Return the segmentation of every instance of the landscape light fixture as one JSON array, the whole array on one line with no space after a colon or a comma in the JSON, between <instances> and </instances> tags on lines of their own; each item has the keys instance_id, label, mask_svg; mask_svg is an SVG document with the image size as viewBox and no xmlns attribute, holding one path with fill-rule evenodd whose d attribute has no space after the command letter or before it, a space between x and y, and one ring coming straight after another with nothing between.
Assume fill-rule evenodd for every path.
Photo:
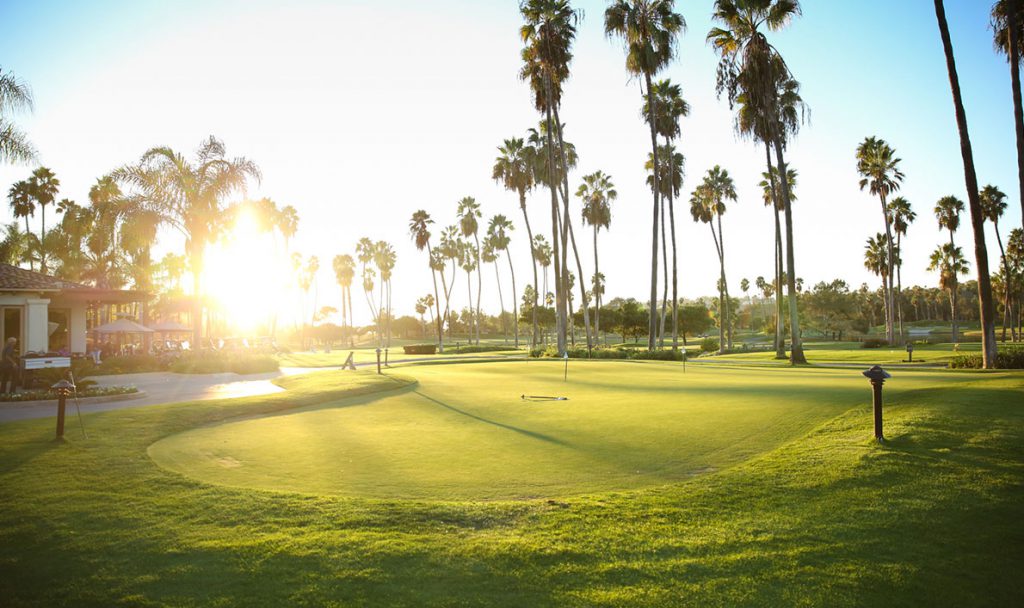
<instances>
[{"instance_id":1,"label":"landscape light fixture","mask_svg":"<svg viewBox=\"0 0 1024 608\"><path fill-rule=\"evenodd\" d=\"M874 433L876 441L880 442L884 441L882 426L882 387L886 379L892 376L880 366L876 365L861 373L870 380L872 386L873 392Z\"/></svg>"},{"instance_id":2,"label":"landscape light fixture","mask_svg":"<svg viewBox=\"0 0 1024 608\"><path fill-rule=\"evenodd\" d=\"M57 425L56 428L56 440L61 440L64 435L64 431L66 407L66 400L71 391L75 389L75 385L65 379L63 379L51 386L51 389L57 393L58 399Z\"/></svg>"}]
</instances>

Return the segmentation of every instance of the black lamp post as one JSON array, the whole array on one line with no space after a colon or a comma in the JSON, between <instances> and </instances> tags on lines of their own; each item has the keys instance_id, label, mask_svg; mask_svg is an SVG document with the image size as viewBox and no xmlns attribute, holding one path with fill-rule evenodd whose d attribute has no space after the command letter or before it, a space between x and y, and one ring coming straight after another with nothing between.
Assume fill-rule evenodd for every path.
<instances>
[{"instance_id":1,"label":"black lamp post","mask_svg":"<svg viewBox=\"0 0 1024 608\"><path fill-rule=\"evenodd\" d=\"M906 362L912 363L913 361L913 355L914 347L912 343L908 342L906 346L906 350L908 354L908 361Z\"/></svg>"},{"instance_id":2,"label":"black lamp post","mask_svg":"<svg viewBox=\"0 0 1024 608\"><path fill-rule=\"evenodd\" d=\"M58 409L56 433L56 439L61 440L64 434L64 428L67 396L75 389L75 385L67 380L63 379L50 387L58 394Z\"/></svg>"},{"instance_id":3,"label":"black lamp post","mask_svg":"<svg viewBox=\"0 0 1024 608\"><path fill-rule=\"evenodd\" d=\"M873 391L874 434L877 441L880 442L884 441L883 435L882 416L882 387L886 379L892 376L878 365L875 366L861 373L870 380Z\"/></svg>"}]
</instances>

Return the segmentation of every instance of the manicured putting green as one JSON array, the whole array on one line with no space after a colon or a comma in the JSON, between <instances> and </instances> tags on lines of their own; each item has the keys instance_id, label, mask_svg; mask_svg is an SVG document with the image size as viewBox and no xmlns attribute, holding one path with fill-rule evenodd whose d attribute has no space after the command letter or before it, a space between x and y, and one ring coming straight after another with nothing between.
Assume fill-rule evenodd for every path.
<instances>
[{"instance_id":1,"label":"manicured putting green","mask_svg":"<svg viewBox=\"0 0 1024 608\"><path fill-rule=\"evenodd\" d=\"M405 367L401 373L417 377L419 384L407 390L189 430L152 444L148 453L161 466L204 482L238 487L366 497L453 500L493 500L561 496L656 486L724 468L786 443L870 397L869 386L857 370L807 370L781 374L772 370L683 369L677 363L571 362L569 382L562 382L563 364L556 360ZM521 400L521 394L568 397L567 401ZM915 381L906 376L898 385L909 388Z\"/></svg>"}]
</instances>

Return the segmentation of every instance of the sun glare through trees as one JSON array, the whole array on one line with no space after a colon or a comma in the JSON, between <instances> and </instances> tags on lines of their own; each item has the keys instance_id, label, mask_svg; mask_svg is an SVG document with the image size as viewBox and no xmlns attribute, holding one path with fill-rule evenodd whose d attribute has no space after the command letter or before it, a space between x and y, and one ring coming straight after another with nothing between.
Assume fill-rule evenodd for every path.
<instances>
[{"instance_id":1,"label":"sun glare through trees","mask_svg":"<svg viewBox=\"0 0 1024 608\"><path fill-rule=\"evenodd\" d=\"M1021 92L1024 0L808 2L789 0L564 0L337 2L40 0L0 5L0 186L7 202L0 224L0 606L631 606L1022 606L1024 557L1024 104Z\"/></svg>"}]
</instances>

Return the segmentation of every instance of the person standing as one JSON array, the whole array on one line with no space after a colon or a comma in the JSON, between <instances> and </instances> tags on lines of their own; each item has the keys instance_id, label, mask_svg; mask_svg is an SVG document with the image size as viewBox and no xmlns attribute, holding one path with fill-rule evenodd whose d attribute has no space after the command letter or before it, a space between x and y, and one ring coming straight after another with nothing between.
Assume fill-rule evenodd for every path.
<instances>
[{"instance_id":1,"label":"person standing","mask_svg":"<svg viewBox=\"0 0 1024 608\"><path fill-rule=\"evenodd\" d=\"M13 392L17 379L18 363L16 351L17 341L16 337L9 337L6 342L0 355L0 393L4 393Z\"/></svg>"}]
</instances>

